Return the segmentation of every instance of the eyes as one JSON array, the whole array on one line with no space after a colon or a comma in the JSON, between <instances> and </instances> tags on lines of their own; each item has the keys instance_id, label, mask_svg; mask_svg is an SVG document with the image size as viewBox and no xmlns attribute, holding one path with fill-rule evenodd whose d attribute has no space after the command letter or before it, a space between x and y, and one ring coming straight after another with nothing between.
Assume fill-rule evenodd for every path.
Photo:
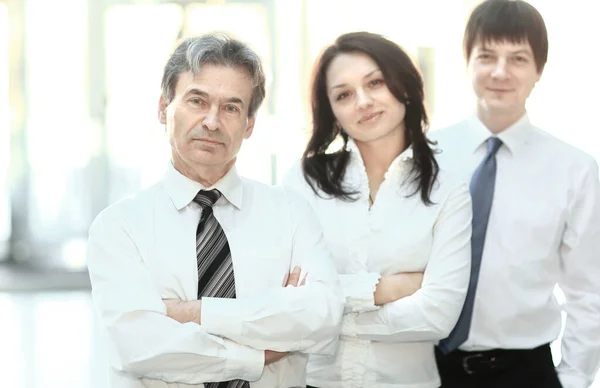
<instances>
[{"instance_id":1,"label":"eyes","mask_svg":"<svg viewBox=\"0 0 600 388\"><path fill-rule=\"evenodd\" d=\"M385 81L381 78L376 78L367 82L366 87L368 89L376 89L382 86L385 86ZM342 101L348 98L353 94L350 90L342 90L335 95L335 101Z\"/></svg>"},{"instance_id":2,"label":"eyes","mask_svg":"<svg viewBox=\"0 0 600 388\"><path fill-rule=\"evenodd\" d=\"M198 109L203 108L209 107L210 105L205 99L198 97L192 97L187 100L189 104L193 107ZM221 110L229 114L237 114L241 112L241 108L234 104L228 103L221 106Z\"/></svg>"},{"instance_id":3,"label":"eyes","mask_svg":"<svg viewBox=\"0 0 600 388\"><path fill-rule=\"evenodd\" d=\"M490 64L494 63L498 61L498 56L494 54L490 53L481 53L476 56L476 61L486 64ZM528 64L530 60L527 56L518 54L509 56L507 60L509 63L513 63L519 65Z\"/></svg>"},{"instance_id":4,"label":"eyes","mask_svg":"<svg viewBox=\"0 0 600 388\"><path fill-rule=\"evenodd\" d=\"M232 104L228 104L223 107L223 109L226 111L230 113L236 113L240 112L240 108L237 106Z\"/></svg>"},{"instance_id":5,"label":"eyes","mask_svg":"<svg viewBox=\"0 0 600 388\"><path fill-rule=\"evenodd\" d=\"M199 98L190 98L188 101L193 105L198 106L202 106L206 104L206 103L203 99Z\"/></svg>"}]
</instances>

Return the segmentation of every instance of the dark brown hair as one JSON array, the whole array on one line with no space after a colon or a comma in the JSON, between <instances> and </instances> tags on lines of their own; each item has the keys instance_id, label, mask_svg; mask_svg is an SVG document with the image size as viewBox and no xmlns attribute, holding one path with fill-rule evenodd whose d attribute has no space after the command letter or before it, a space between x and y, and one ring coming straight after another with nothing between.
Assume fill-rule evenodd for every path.
<instances>
[{"instance_id":1,"label":"dark brown hair","mask_svg":"<svg viewBox=\"0 0 600 388\"><path fill-rule=\"evenodd\" d=\"M512 43L519 43L528 42L532 49L538 73L542 72L547 61L548 53L548 43L547 30L543 19L538 10L525 1L517 0L487 0L477 6L473 11L470 16L465 29L463 44L465 59L469 61L474 45L479 42L486 43L504 41L508 41Z\"/></svg>"},{"instance_id":2,"label":"dark brown hair","mask_svg":"<svg viewBox=\"0 0 600 388\"><path fill-rule=\"evenodd\" d=\"M348 141L348 135L335 124L336 120L328 98L326 73L332 61L340 54L358 52L366 54L376 63L383 74L385 84L398 101L406 104L405 122L405 144L413 147L413 165L410 181L418 186L412 195L419 193L424 204L431 204L430 196L432 187L437 177L439 168L429 141L425 134L428 122L424 101L423 80L419 72L409 57L400 46L380 35L366 32L354 32L340 35L334 43L325 49L316 63L313 72L311 99L313 131L302 159L303 172L306 181L318 196L317 188L326 194L347 200L354 200L355 192L343 185L343 179L350 155L345 147ZM328 148L338 136L342 137L344 145L342 149L334 153L327 153Z\"/></svg>"}]
</instances>

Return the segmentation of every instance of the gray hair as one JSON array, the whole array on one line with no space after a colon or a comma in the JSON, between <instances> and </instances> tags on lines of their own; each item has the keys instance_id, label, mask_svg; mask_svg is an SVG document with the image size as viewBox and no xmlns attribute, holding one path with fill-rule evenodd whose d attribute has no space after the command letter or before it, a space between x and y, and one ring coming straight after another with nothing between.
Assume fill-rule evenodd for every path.
<instances>
[{"instance_id":1,"label":"gray hair","mask_svg":"<svg viewBox=\"0 0 600 388\"><path fill-rule=\"evenodd\" d=\"M231 67L231 68L242 67L246 69L251 77L253 89L247 115L251 117L255 115L265 96L265 77L260 59L256 53L247 45L224 34L213 34L215 33L187 39L177 47L165 65L161 85L163 98L167 104L171 102L175 95L175 90L180 74L191 71L195 75L200 73L202 65L207 64Z\"/></svg>"}]
</instances>

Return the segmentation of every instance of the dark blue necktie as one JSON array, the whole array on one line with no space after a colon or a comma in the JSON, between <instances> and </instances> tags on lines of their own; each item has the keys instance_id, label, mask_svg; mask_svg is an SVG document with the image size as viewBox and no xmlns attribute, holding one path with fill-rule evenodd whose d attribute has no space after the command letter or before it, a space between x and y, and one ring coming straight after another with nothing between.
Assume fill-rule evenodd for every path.
<instances>
[{"instance_id":1,"label":"dark blue necktie","mask_svg":"<svg viewBox=\"0 0 600 388\"><path fill-rule=\"evenodd\" d=\"M495 155L503 142L496 137L490 137L487 141L487 154L473 174L470 184L470 190L472 201L473 214L471 247L472 251L471 272L467 295L458 322L448 337L439 342L439 347L443 354L449 353L456 349L467 340L470 328L476 291L489 218L493 200L497 168Z\"/></svg>"}]
</instances>

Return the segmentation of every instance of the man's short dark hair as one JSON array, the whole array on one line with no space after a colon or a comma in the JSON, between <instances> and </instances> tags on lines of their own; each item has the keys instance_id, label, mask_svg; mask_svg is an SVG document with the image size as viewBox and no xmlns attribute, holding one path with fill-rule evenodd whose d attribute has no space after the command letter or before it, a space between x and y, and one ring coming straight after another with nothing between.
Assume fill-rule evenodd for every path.
<instances>
[{"instance_id":1,"label":"man's short dark hair","mask_svg":"<svg viewBox=\"0 0 600 388\"><path fill-rule=\"evenodd\" d=\"M474 46L480 42L484 44L492 42L508 41L512 43L521 43L528 42L532 49L538 73L542 72L547 61L548 51L548 43L547 30L542 16L531 4L521 0L486 0L475 8L471 14L466 26L463 43L465 57L468 62Z\"/></svg>"}]
</instances>

